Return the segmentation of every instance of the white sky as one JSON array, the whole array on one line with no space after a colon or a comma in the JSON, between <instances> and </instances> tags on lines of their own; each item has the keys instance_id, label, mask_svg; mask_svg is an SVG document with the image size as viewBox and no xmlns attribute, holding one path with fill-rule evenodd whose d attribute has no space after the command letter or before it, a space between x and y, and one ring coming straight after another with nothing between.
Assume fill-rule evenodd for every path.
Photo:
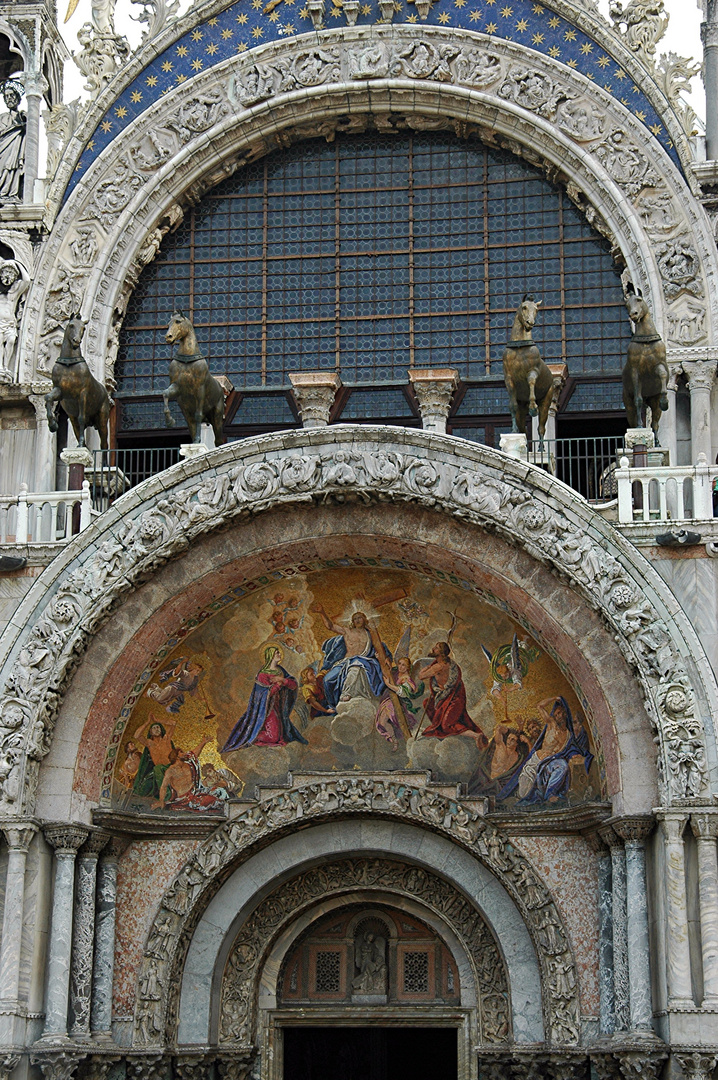
<instances>
[{"instance_id":1,"label":"white sky","mask_svg":"<svg viewBox=\"0 0 718 1080\"><path fill-rule=\"evenodd\" d=\"M700 26L702 14L694 0L665 0L665 7L670 16L670 21L666 35L658 47L658 53L672 51L680 55L701 59ZM133 47L139 44L143 27L130 17L140 9L140 4L133 5L129 0L117 0L115 20L117 30L125 35ZM77 32L81 25L90 19L90 0L80 0L75 13L66 25L61 25L61 29L70 50L74 52L78 49ZM65 101L86 96L83 90L84 78L72 62L65 68ZM689 100L692 107L701 118L705 118L705 97L701 80L699 75L693 82L693 91ZM64 19L69 0L58 0L58 19ZM599 7L607 18L609 0L599 0ZM192 0L182 0L180 12L185 12L192 4Z\"/></svg>"}]
</instances>

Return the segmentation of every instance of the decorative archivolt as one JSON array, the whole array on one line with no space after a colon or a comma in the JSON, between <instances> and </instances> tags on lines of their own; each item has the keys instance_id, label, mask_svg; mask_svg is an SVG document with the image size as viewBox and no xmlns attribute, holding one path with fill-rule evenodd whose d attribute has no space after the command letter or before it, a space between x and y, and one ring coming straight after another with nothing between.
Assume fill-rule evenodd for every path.
<instances>
[{"instance_id":1,"label":"decorative archivolt","mask_svg":"<svg viewBox=\"0 0 718 1080\"><path fill-rule=\"evenodd\" d=\"M282 433L227 446L190 465L177 466L128 493L101 519L68 546L31 588L6 634L0 701L0 813L33 812L38 764L48 752L62 694L91 636L126 593L202 535L231 522L275 508L314 502L342 504L345 500L412 502L496 532L551 567L574 587L607 622L640 683L658 747L658 764L664 801L705 796L708 786L707 748L714 745L712 733L707 741L703 722L718 713L715 680L691 624L651 565L580 497L541 471L460 440L421 432L345 425L319 431Z\"/></svg>"},{"instance_id":2,"label":"decorative archivolt","mask_svg":"<svg viewBox=\"0 0 718 1080\"><path fill-rule=\"evenodd\" d=\"M620 250L634 281L651 297L654 313L669 341L679 345L710 343L718 294L708 278L717 260L708 221L675 166L641 123L613 97L576 72L540 54L465 31L406 25L346 28L274 43L231 59L171 91L119 136L82 177L61 213L41 259L25 309L25 374L47 372L54 361L68 314L80 306L89 323L86 339L88 359L111 375L122 317L141 269L155 257L163 236L181 220L184 208L242 164L294 139L322 135L332 140L338 130L359 130L370 121L381 130L452 128L462 135L475 135L527 157L563 183L587 216Z\"/></svg>"},{"instance_id":3,"label":"decorative archivolt","mask_svg":"<svg viewBox=\"0 0 718 1080\"><path fill-rule=\"evenodd\" d=\"M262 801L217 830L189 859L165 894L148 936L138 982L139 991L135 1013L135 1045L156 1046L175 1036L184 953L201 913L231 868L243 862L258 844L304 825L334 816L369 815L412 821L447 836L477 857L498 879L517 904L534 943L541 970L546 1037L556 1044L576 1044L580 1039L580 1012L575 965L564 924L549 892L529 862L498 829L484 821L476 807L402 781L342 776L292 789ZM370 888L407 891L449 923L477 968L477 991L487 999L482 1017L484 1041L490 1044L506 1040L509 994L505 979L501 984L478 972L486 961L479 948L487 947L492 957L497 947L479 912L452 885L421 867L404 866L400 869L377 859L353 860L315 868L263 900L242 928L227 961L220 1016L220 1040L250 1046L254 1037L253 993L264 951L277 932L308 904L329 893Z\"/></svg>"}]
</instances>

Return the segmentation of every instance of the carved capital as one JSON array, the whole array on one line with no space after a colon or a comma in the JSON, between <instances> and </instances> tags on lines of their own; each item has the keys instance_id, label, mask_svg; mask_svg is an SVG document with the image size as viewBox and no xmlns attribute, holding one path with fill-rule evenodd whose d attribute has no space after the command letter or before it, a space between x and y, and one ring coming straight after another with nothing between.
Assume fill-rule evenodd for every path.
<instances>
[{"instance_id":1,"label":"carved capital","mask_svg":"<svg viewBox=\"0 0 718 1080\"><path fill-rule=\"evenodd\" d=\"M614 1054L606 1052L590 1053L590 1061L596 1073L599 1080L622 1080L622 1076L619 1064Z\"/></svg>"},{"instance_id":2,"label":"carved capital","mask_svg":"<svg viewBox=\"0 0 718 1080\"><path fill-rule=\"evenodd\" d=\"M635 815L621 818L611 819L610 824L618 835L627 843L643 843L654 829L655 821L652 815Z\"/></svg>"},{"instance_id":3,"label":"carved capital","mask_svg":"<svg viewBox=\"0 0 718 1080\"><path fill-rule=\"evenodd\" d=\"M290 379L304 428L315 428L327 426L330 414L337 392L341 386L341 379L336 373L318 372L302 372L290 373Z\"/></svg>"},{"instance_id":4,"label":"carved capital","mask_svg":"<svg viewBox=\"0 0 718 1080\"><path fill-rule=\"evenodd\" d=\"M691 830L697 839L715 839L718 835L718 815L700 812L691 814L690 821Z\"/></svg>"},{"instance_id":5,"label":"carved capital","mask_svg":"<svg viewBox=\"0 0 718 1080\"><path fill-rule=\"evenodd\" d=\"M61 451L60 457L64 464L69 466L74 465L80 465L86 468L91 468L94 462L94 457L91 451L84 447L78 447L74 448L67 448Z\"/></svg>"},{"instance_id":6,"label":"carved capital","mask_svg":"<svg viewBox=\"0 0 718 1080\"><path fill-rule=\"evenodd\" d=\"M99 830L92 830L80 850L80 858L97 858L102 850L106 847L110 840L110 835Z\"/></svg>"},{"instance_id":7,"label":"carved capital","mask_svg":"<svg viewBox=\"0 0 718 1080\"><path fill-rule=\"evenodd\" d=\"M666 815L661 817L661 826L666 842L670 844L682 844L686 823L689 815L682 813Z\"/></svg>"},{"instance_id":8,"label":"carved capital","mask_svg":"<svg viewBox=\"0 0 718 1080\"><path fill-rule=\"evenodd\" d=\"M38 828L34 823L10 823L2 826L2 830L9 849L27 852L34 836L38 832Z\"/></svg>"},{"instance_id":9,"label":"carved capital","mask_svg":"<svg viewBox=\"0 0 718 1080\"><path fill-rule=\"evenodd\" d=\"M608 853L611 845L604 837L600 829L595 829L582 834L588 845L593 853L600 856Z\"/></svg>"},{"instance_id":10,"label":"carved capital","mask_svg":"<svg viewBox=\"0 0 718 1080\"><path fill-rule=\"evenodd\" d=\"M247 1080L251 1073L256 1055L255 1050L251 1050L232 1054L224 1052L219 1054L216 1059L217 1068L220 1080Z\"/></svg>"},{"instance_id":11,"label":"carved capital","mask_svg":"<svg viewBox=\"0 0 718 1080\"><path fill-rule=\"evenodd\" d=\"M34 1055L30 1059L32 1064L39 1066L45 1080L69 1080L75 1073L79 1064L85 1055L71 1053L63 1051L58 1051Z\"/></svg>"},{"instance_id":12,"label":"carved capital","mask_svg":"<svg viewBox=\"0 0 718 1080\"><path fill-rule=\"evenodd\" d=\"M609 849L612 853L617 850L623 851L623 841L614 830L611 825L604 824L598 827L598 833L602 841Z\"/></svg>"},{"instance_id":13,"label":"carved capital","mask_svg":"<svg viewBox=\"0 0 718 1080\"><path fill-rule=\"evenodd\" d=\"M422 420L422 425L425 430L441 433L446 433L446 424L453 396L458 384L458 371L447 368L445 369L409 369L409 378L417 399Z\"/></svg>"},{"instance_id":14,"label":"carved capital","mask_svg":"<svg viewBox=\"0 0 718 1080\"><path fill-rule=\"evenodd\" d=\"M665 1052L655 1052L640 1050L619 1052L615 1056L619 1065L621 1077L625 1080L658 1080L667 1056Z\"/></svg>"},{"instance_id":15,"label":"carved capital","mask_svg":"<svg viewBox=\"0 0 718 1080\"><path fill-rule=\"evenodd\" d=\"M56 855L76 854L87 838L89 831L88 827L72 824L54 823L45 826L43 830L45 839L55 850Z\"/></svg>"},{"instance_id":16,"label":"carved capital","mask_svg":"<svg viewBox=\"0 0 718 1080\"><path fill-rule=\"evenodd\" d=\"M691 395L695 392L700 391L710 391L714 385L716 370L716 365L714 361L697 361L684 362L682 366L688 382Z\"/></svg>"},{"instance_id":17,"label":"carved capital","mask_svg":"<svg viewBox=\"0 0 718 1080\"><path fill-rule=\"evenodd\" d=\"M715 1068L718 1063L718 1055L697 1051L685 1053L675 1053L674 1058L679 1064L683 1072L685 1080L711 1080Z\"/></svg>"}]
</instances>

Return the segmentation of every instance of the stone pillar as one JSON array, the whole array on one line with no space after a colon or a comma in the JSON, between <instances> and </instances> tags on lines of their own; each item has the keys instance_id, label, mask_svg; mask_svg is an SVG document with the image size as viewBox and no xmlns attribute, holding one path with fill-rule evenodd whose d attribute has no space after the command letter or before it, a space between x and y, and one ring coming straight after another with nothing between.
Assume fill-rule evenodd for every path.
<instances>
[{"instance_id":1,"label":"stone pillar","mask_svg":"<svg viewBox=\"0 0 718 1080\"><path fill-rule=\"evenodd\" d=\"M550 363L547 365L553 376L553 395L546 424L544 439L551 443L555 442L557 436L556 431L556 421L559 405L560 396L568 376L568 366L564 363ZM531 433L532 445L537 444L539 439L538 422L538 416L531 418Z\"/></svg>"},{"instance_id":2,"label":"stone pillar","mask_svg":"<svg viewBox=\"0 0 718 1080\"><path fill-rule=\"evenodd\" d=\"M339 375L332 372L316 371L290 373L289 377L304 428L318 428L327 426L336 395L342 384Z\"/></svg>"},{"instance_id":3,"label":"stone pillar","mask_svg":"<svg viewBox=\"0 0 718 1080\"><path fill-rule=\"evenodd\" d=\"M678 378L682 371L681 363L669 360L668 361L669 376L667 384L667 393L669 408L661 417L660 432L661 443L667 447L669 454L669 464L673 466L677 465L677 402Z\"/></svg>"},{"instance_id":4,"label":"stone pillar","mask_svg":"<svg viewBox=\"0 0 718 1080\"><path fill-rule=\"evenodd\" d=\"M57 439L56 434L50 431L48 424L44 393L39 392L29 394L29 399L35 409L36 421L36 433L33 490L38 492L55 490L56 482L56 457ZM20 350L21 342L18 340L18 364L21 363ZM52 388L49 382L48 390ZM18 375L19 381L22 375Z\"/></svg>"},{"instance_id":5,"label":"stone pillar","mask_svg":"<svg viewBox=\"0 0 718 1080\"><path fill-rule=\"evenodd\" d=\"M683 363L683 370L688 380L690 396L691 430L691 460L694 464L701 453L705 454L708 463L712 464L711 409L711 392L715 377L716 365L714 361L692 361Z\"/></svg>"},{"instance_id":6,"label":"stone pillar","mask_svg":"<svg viewBox=\"0 0 718 1080\"><path fill-rule=\"evenodd\" d=\"M19 1005L19 998L23 925L26 862L28 849L38 827L28 822L6 823L2 829L8 848L8 860L6 877L2 932L0 947L0 1047L20 1046L24 1041L24 1020Z\"/></svg>"},{"instance_id":7,"label":"stone pillar","mask_svg":"<svg viewBox=\"0 0 718 1080\"><path fill-rule=\"evenodd\" d=\"M87 837L89 831L86 827L70 824L59 824L46 827L44 831L47 840L55 850L55 868L49 951L47 966L46 1020L41 1042L46 1043L62 1042L67 1036L67 1026L74 899L74 872L77 852Z\"/></svg>"},{"instance_id":8,"label":"stone pillar","mask_svg":"<svg viewBox=\"0 0 718 1080\"><path fill-rule=\"evenodd\" d=\"M602 1035L611 1035L615 1028L615 1011L612 904L612 863L610 849L595 835L595 848L597 857L598 879L599 957L600 1029Z\"/></svg>"},{"instance_id":9,"label":"stone pillar","mask_svg":"<svg viewBox=\"0 0 718 1080\"><path fill-rule=\"evenodd\" d=\"M434 369L409 369L408 375L418 402L424 430L440 434L445 434L452 399L459 380L458 371L450 368L436 368Z\"/></svg>"},{"instance_id":10,"label":"stone pillar","mask_svg":"<svg viewBox=\"0 0 718 1080\"><path fill-rule=\"evenodd\" d=\"M691 827L696 840L697 852L700 923L704 989L703 1006L710 1006L714 1009L718 1007L718 863L716 849L716 837L718 833L718 819L715 815L698 813L691 816Z\"/></svg>"},{"instance_id":11,"label":"stone pillar","mask_svg":"<svg viewBox=\"0 0 718 1080\"><path fill-rule=\"evenodd\" d=\"M623 844L618 836L610 826L604 826L599 830L602 838L609 848L611 864L611 908L614 1012L613 1031L627 1031L630 1026L630 1000L628 966L626 874L625 852ZM600 1014L603 1018L603 1007Z\"/></svg>"},{"instance_id":12,"label":"stone pillar","mask_svg":"<svg viewBox=\"0 0 718 1080\"><path fill-rule=\"evenodd\" d=\"M95 926L95 940L91 1016L91 1031L94 1039L111 1040L112 994L114 959L117 879L119 857L127 845L127 841L113 838L106 852L100 861L97 879Z\"/></svg>"},{"instance_id":13,"label":"stone pillar","mask_svg":"<svg viewBox=\"0 0 718 1080\"><path fill-rule=\"evenodd\" d=\"M41 115L43 96L48 88L47 82L41 73L27 73L24 82L24 86L27 105L27 121L24 162L23 203L35 203L35 182L38 178L39 168L39 144Z\"/></svg>"},{"instance_id":14,"label":"stone pillar","mask_svg":"<svg viewBox=\"0 0 718 1080\"><path fill-rule=\"evenodd\" d=\"M71 981L70 986L73 1023L70 1035L76 1039L87 1039L90 1035L90 1018L95 928L95 896L98 856L109 840L108 835L101 832L92 832L81 849L77 870L75 906L72 941Z\"/></svg>"},{"instance_id":15,"label":"stone pillar","mask_svg":"<svg viewBox=\"0 0 718 1080\"><path fill-rule=\"evenodd\" d=\"M645 840L655 825L652 817L635 816L611 821L614 830L624 839L626 862L626 912L627 947L631 1031L639 1033L652 1033L652 1001L650 971L645 862Z\"/></svg>"},{"instance_id":16,"label":"stone pillar","mask_svg":"<svg viewBox=\"0 0 718 1080\"><path fill-rule=\"evenodd\" d=\"M718 160L718 0L702 0L704 19L701 25L701 38L703 46L704 62L703 76L706 95L706 160Z\"/></svg>"},{"instance_id":17,"label":"stone pillar","mask_svg":"<svg viewBox=\"0 0 718 1080\"><path fill-rule=\"evenodd\" d=\"M668 993L668 1010L693 1008L688 928L683 833L688 815L678 813L664 816L661 823L664 838L666 914L666 954Z\"/></svg>"}]
</instances>

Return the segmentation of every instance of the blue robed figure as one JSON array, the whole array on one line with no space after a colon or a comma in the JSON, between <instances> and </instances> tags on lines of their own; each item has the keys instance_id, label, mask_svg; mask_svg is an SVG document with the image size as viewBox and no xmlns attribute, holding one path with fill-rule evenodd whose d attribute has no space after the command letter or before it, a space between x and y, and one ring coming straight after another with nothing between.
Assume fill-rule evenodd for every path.
<instances>
[{"instance_id":1,"label":"blue robed figure","mask_svg":"<svg viewBox=\"0 0 718 1080\"><path fill-rule=\"evenodd\" d=\"M587 735L582 727L576 732L570 708L564 697L560 696L555 699L550 713L547 717L542 704L537 709L545 716L546 722L522 769L512 777L497 797L503 800L518 791L520 804L533 804L541 802L554 802L568 794L570 786L570 760L579 756L583 758L587 775L594 757L590 752ZM546 745L555 748L553 752L542 757L538 754Z\"/></svg>"},{"instance_id":2,"label":"blue robed figure","mask_svg":"<svg viewBox=\"0 0 718 1080\"><path fill-rule=\"evenodd\" d=\"M313 610L321 616L327 628L336 632L336 636L326 639L322 645L324 678L323 683L325 698L330 708L334 710L341 699L348 700L354 697L380 697L386 688L372 633L365 614L357 611L352 617L351 626L344 628L327 617L321 605L315 605ZM384 651L388 661L392 660L391 653L383 643L378 643Z\"/></svg>"},{"instance_id":3,"label":"blue robed figure","mask_svg":"<svg viewBox=\"0 0 718 1080\"><path fill-rule=\"evenodd\" d=\"M282 652L277 646L268 646L264 653L264 665L257 674L247 707L230 734L221 752L228 752L251 746L282 746L295 740L306 745L307 741L289 718L296 700L298 685L296 680L281 666Z\"/></svg>"}]
</instances>

